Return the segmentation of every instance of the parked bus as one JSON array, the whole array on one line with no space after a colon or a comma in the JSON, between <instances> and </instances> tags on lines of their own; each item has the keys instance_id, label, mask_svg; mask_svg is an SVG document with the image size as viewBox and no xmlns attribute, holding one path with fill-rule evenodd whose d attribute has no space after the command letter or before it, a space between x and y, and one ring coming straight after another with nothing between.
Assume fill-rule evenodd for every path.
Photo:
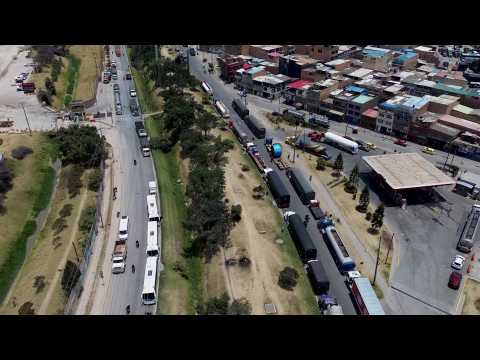
<instances>
[{"instance_id":1,"label":"parked bus","mask_svg":"<svg viewBox=\"0 0 480 360\"><path fill-rule=\"evenodd\" d=\"M213 91L209 84L207 82L203 81L201 84L202 89L209 95L213 95Z\"/></svg>"},{"instance_id":2,"label":"parked bus","mask_svg":"<svg viewBox=\"0 0 480 360\"><path fill-rule=\"evenodd\" d=\"M156 281L157 263L158 257L147 257L145 270L144 285L142 293L142 301L144 305L152 305L156 304Z\"/></svg>"},{"instance_id":3,"label":"parked bus","mask_svg":"<svg viewBox=\"0 0 480 360\"><path fill-rule=\"evenodd\" d=\"M224 104L220 101L219 100L215 101L215 106L217 110L220 114L222 117L226 119L230 117L229 111L228 110Z\"/></svg>"},{"instance_id":4,"label":"parked bus","mask_svg":"<svg viewBox=\"0 0 480 360\"><path fill-rule=\"evenodd\" d=\"M465 224L464 228L463 228L461 236L457 245L457 250L465 253L469 253L471 251L476 235L480 218L480 205L474 204Z\"/></svg>"},{"instance_id":5,"label":"parked bus","mask_svg":"<svg viewBox=\"0 0 480 360\"><path fill-rule=\"evenodd\" d=\"M157 207L156 199L155 195L147 195L147 200L148 220L151 221L155 221L159 222L160 220Z\"/></svg>"},{"instance_id":6,"label":"parked bus","mask_svg":"<svg viewBox=\"0 0 480 360\"><path fill-rule=\"evenodd\" d=\"M158 256L159 254L158 242L157 231L157 222L155 221L149 221L147 227L147 248L146 250L147 256Z\"/></svg>"}]
</instances>

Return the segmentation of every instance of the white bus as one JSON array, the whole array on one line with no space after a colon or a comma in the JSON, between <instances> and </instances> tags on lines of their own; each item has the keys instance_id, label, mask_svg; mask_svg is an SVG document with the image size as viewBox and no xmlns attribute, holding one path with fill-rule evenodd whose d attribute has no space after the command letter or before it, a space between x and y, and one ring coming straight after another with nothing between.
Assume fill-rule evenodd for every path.
<instances>
[{"instance_id":1,"label":"white bus","mask_svg":"<svg viewBox=\"0 0 480 360\"><path fill-rule=\"evenodd\" d=\"M147 195L147 200L148 220L151 221L160 221L160 220L157 208L156 197L155 195Z\"/></svg>"},{"instance_id":2,"label":"white bus","mask_svg":"<svg viewBox=\"0 0 480 360\"><path fill-rule=\"evenodd\" d=\"M207 82L203 81L201 84L202 89L209 95L213 95L213 91L209 84Z\"/></svg>"},{"instance_id":3,"label":"white bus","mask_svg":"<svg viewBox=\"0 0 480 360\"><path fill-rule=\"evenodd\" d=\"M156 304L156 283L157 261L158 257L147 257L145 270L144 285L142 293L142 301L144 305L152 305Z\"/></svg>"},{"instance_id":4,"label":"white bus","mask_svg":"<svg viewBox=\"0 0 480 360\"><path fill-rule=\"evenodd\" d=\"M226 107L221 101L217 100L216 102L215 100L215 106L218 112L219 112L222 117L226 119L230 117L228 109Z\"/></svg>"},{"instance_id":5,"label":"white bus","mask_svg":"<svg viewBox=\"0 0 480 360\"><path fill-rule=\"evenodd\" d=\"M157 231L157 222L155 221L149 221L147 227L147 247L146 252L148 257L158 256L159 254L158 242Z\"/></svg>"}]
</instances>

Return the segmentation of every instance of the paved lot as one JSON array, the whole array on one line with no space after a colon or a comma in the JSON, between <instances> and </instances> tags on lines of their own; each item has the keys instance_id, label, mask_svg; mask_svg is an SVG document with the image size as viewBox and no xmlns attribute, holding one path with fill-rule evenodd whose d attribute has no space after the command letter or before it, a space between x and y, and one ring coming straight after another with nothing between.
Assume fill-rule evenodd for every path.
<instances>
[{"instance_id":1,"label":"paved lot","mask_svg":"<svg viewBox=\"0 0 480 360\"><path fill-rule=\"evenodd\" d=\"M21 105L24 105L32 130L50 130L55 128L55 113L40 105L35 94L26 94L16 90L15 81L15 77L22 72L32 72L32 67L24 65L31 63L31 59L26 58L26 51L18 53L22 46L10 45L2 45L0 48L0 120L5 120L9 119L14 121L14 129L24 131L28 130L26 119ZM8 130L0 128L0 132Z\"/></svg>"}]
</instances>

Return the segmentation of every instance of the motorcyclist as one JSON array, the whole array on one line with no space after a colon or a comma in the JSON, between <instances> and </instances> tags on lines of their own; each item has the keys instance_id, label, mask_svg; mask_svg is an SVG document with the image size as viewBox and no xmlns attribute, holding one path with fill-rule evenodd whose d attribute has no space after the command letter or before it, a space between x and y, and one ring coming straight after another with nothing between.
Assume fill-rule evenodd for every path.
<instances>
[{"instance_id":1,"label":"motorcyclist","mask_svg":"<svg viewBox=\"0 0 480 360\"><path fill-rule=\"evenodd\" d=\"M140 241L136 240L136 247L139 248L139 242Z\"/></svg>"},{"instance_id":2,"label":"motorcyclist","mask_svg":"<svg viewBox=\"0 0 480 360\"><path fill-rule=\"evenodd\" d=\"M135 166L136 164L136 160L135 158L133 162L134 164Z\"/></svg>"},{"instance_id":3,"label":"motorcyclist","mask_svg":"<svg viewBox=\"0 0 480 360\"><path fill-rule=\"evenodd\" d=\"M132 273L135 273L135 267L133 263L132 266Z\"/></svg>"},{"instance_id":4,"label":"motorcyclist","mask_svg":"<svg viewBox=\"0 0 480 360\"><path fill-rule=\"evenodd\" d=\"M126 307L126 311L127 315L130 314L130 305L127 305Z\"/></svg>"}]
</instances>

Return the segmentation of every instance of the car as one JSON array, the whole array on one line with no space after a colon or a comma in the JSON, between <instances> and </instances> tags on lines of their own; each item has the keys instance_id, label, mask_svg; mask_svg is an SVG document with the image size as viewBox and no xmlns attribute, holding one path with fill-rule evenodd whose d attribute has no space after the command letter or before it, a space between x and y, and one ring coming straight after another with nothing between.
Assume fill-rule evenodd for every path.
<instances>
[{"instance_id":1,"label":"car","mask_svg":"<svg viewBox=\"0 0 480 360\"><path fill-rule=\"evenodd\" d=\"M359 133L358 132L358 128L354 127L350 128L352 129L352 133L355 134Z\"/></svg>"},{"instance_id":2,"label":"car","mask_svg":"<svg viewBox=\"0 0 480 360\"><path fill-rule=\"evenodd\" d=\"M370 149L364 141L360 140L353 140L359 145L359 149L364 151L369 153Z\"/></svg>"},{"instance_id":3,"label":"car","mask_svg":"<svg viewBox=\"0 0 480 360\"><path fill-rule=\"evenodd\" d=\"M118 80L118 77L116 73L115 73L113 74L112 75L112 79L114 80Z\"/></svg>"},{"instance_id":4,"label":"car","mask_svg":"<svg viewBox=\"0 0 480 360\"><path fill-rule=\"evenodd\" d=\"M114 84L113 87L114 92L119 93L120 91L120 89L119 84Z\"/></svg>"},{"instance_id":5,"label":"car","mask_svg":"<svg viewBox=\"0 0 480 360\"><path fill-rule=\"evenodd\" d=\"M398 139L393 143L397 145L403 146L405 147L407 145L405 140L401 139Z\"/></svg>"},{"instance_id":6,"label":"car","mask_svg":"<svg viewBox=\"0 0 480 360\"><path fill-rule=\"evenodd\" d=\"M374 150L378 147L374 144L370 142L367 142L366 145L369 149Z\"/></svg>"},{"instance_id":7,"label":"car","mask_svg":"<svg viewBox=\"0 0 480 360\"><path fill-rule=\"evenodd\" d=\"M462 275L461 273L457 271L453 271L450 276L449 278L448 287L455 290L458 290L460 286L462 279Z\"/></svg>"},{"instance_id":8,"label":"car","mask_svg":"<svg viewBox=\"0 0 480 360\"><path fill-rule=\"evenodd\" d=\"M130 96L132 97L136 97L137 96L136 91L135 89L130 89Z\"/></svg>"},{"instance_id":9,"label":"car","mask_svg":"<svg viewBox=\"0 0 480 360\"><path fill-rule=\"evenodd\" d=\"M127 80L131 80L132 78L130 73L128 73L125 75L125 79Z\"/></svg>"},{"instance_id":10,"label":"car","mask_svg":"<svg viewBox=\"0 0 480 360\"><path fill-rule=\"evenodd\" d=\"M427 154L433 155L435 151L434 150L434 149L428 147L424 147L422 150L422 152L426 153Z\"/></svg>"},{"instance_id":11,"label":"car","mask_svg":"<svg viewBox=\"0 0 480 360\"><path fill-rule=\"evenodd\" d=\"M465 261L466 260L464 256L458 255L457 254L451 264L451 267L457 270L461 270Z\"/></svg>"}]
</instances>

